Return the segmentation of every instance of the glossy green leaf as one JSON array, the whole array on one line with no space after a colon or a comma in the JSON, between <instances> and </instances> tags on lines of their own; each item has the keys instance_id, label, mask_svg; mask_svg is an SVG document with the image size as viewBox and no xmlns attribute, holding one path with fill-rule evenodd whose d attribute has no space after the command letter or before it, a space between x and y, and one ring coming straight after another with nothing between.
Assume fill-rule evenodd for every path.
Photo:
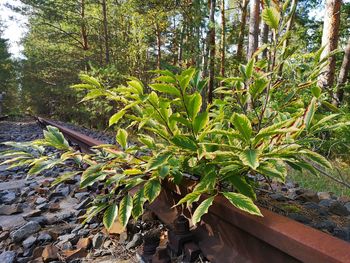
<instances>
[{"instance_id":1,"label":"glossy green leaf","mask_svg":"<svg viewBox=\"0 0 350 263\"><path fill-rule=\"evenodd\" d=\"M258 158L259 153L257 150L253 149L246 149L248 150L244 150L239 156L240 159L244 165L248 166L253 169L255 170L259 165L259 161Z\"/></svg>"},{"instance_id":2,"label":"glossy green leaf","mask_svg":"<svg viewBox=\"0 0 350 263\"><path fill-rule=\"evenodd\" d=\"M262 12L262 18L267 25L276 30L278 29L280 18L280 14L278 10L274 7L266 7Z\"/></svg>"},{"instance_id":3,"label":"glossy green leaf","mask_svg":"<svg viewBox=\"0 0 350 263\"><path fill-rule=\"evenodd\" d=\"M151 84L149 85L152 89L160 92L165 93L172 95L174 95L178 97L180 97L180 92L174 85L161 83L154 83L156 84Z\"/></svg>"},{"instance_id":4,"label":"glossy green leaf","mask_svg":"<svg viewBox=\"0 0 350 263\"><path fill-rule=\"evenodd\" d=\"M238 193L228 192L223 192L223 195L228 199L230 203L239 209L248 213L251 214L259 216L263 216L260 211L258 207L254 204L252 200L246 196Z\"/></svg>"},{"instance_id":5,"label":"glossy green leaf","mask_svg":"<svg viewBox=\"0 0 350 263\"><path fill-rule=\"evenodd\" d=\"M160 193L161 189L161 185L159 181L156 179L151 179L145 184L144 189L144 194L148 201L151 203L155 200Z\"/></svg>"},{"instance_id":6,"label":"glossy green leaf","mask_svg":"<svg viewBox=\"0 0 350 263\"><path fill-rule=\"evenodd\" d=\"M240 131L239 132L247 142L249 142L251 138L252 134L252 127L250 121L246 115L234 113L233 117L232 118L232 122L236 130Z\"/></svg>"},{"instance_id":7,"label":"glossy green leaf","mask_svg":"<svg viewBox=\"0 0 350 263\"><path fill-rule=\"evenodd\" d=\"M307 130L308 129L309 129L315 113L316 111L316 102L317 102L316 98L313 98L310 103L310 104L307 109L304 116L304 122Z\"/></svg>"},{"instance_id":8,"label":"glossy green leaf","mask_svg":"<svg viewBox=\"0 0 350 263\"><path fill-rule=\"evenodd\" d=\"M114 222L118 215L118 208L116 204L111 204L105 211L103 217L103 223L106 229L109 230L112 226Z\"/></svg>"},{"instance_id":9,"label":"glossy green leaf","mask_svg":"<svg viewBox=\"0 0 350 263\"><path fill-rule=\"evenodd\" d=\"M212 204L214 200L214 196L212 196L205 200L198 206L194 212L193 216L192 217L192 221L193 225L196 225L200 220L203 215L207 213L209 208Z\"/></svg>"},{"instance_id":10,"label":"glossy green leaf","mask_svg":"<svg viewBox=\"0 0 350 263\"><path fill-rule=\"evenodd\" d=\"M198 114L194 120L193 123L193 127L194 131L196 134L202 130L204 128L205 128L209 121L209 115L207 111L205 111L203 112Z\"/></svg>"},{"instance_id":11,"label":"glossy green leaf","mask_svg":"<svg viewBox=\"0 0 350 263\"><path fill-rule=\"evenodd\" d=\"M112 126L113 124L117 124L118 121L124 116L125 112L126 111L122 110L118 112L113 115L112 116L109 120L109 126Z\"/></svg>"},{"instance_id":12,"label":"glossy green leaf","mask_svg":"<svg viewBox=\"0 0 350 263\"><path fill-rule=\"evenodd\" d=\"M136 220L142 215L144 210L143 207L145 201L144 194L144 188L142 188L138 191L137 191L133 198L133 204L132 215L135 220Z\"/></svg>"},{"instance_id":13,"label":"glossy green leaf","mask_svg":"<svg viewBox=\"0 0 350 263\"><path fill-rule=\"evenodd\" d=\"M118 215L119 221L123 227L127 227L126 226L132 213L133 205L133 201L132 197L128 194L124 196L119 205L119 217Z\"/></svg>"},{"instance_id":14,"label":"glossy green leaf","mask_svg":"<svg viewBox=\"0 0 350 263\"><path fill-rule=\"evenodd\" d=\"M197 150L197 146L196 144L192 139L187 136L183 135L175 135L171 140L171 142L175 144L175 145L187 150L195 151Z\"/></svg>"},{"instance_id":15,"label":"glossy green leaf","mask_svg":"<svg viewBox=\"0 0 350 263\"><path fill-rule=\"evenodd\" d=\"M117 133L116 140L119 144L120 145L125 149L127 148L127 141L128 135L127 131L123 129L119 129Z\"/></svg>"}]
</instances>

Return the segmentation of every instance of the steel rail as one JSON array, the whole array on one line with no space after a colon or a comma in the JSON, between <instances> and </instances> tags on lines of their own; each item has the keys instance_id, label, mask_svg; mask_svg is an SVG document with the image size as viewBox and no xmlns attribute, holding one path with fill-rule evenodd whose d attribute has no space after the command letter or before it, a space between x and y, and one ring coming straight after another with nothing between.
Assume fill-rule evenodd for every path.
<instances>
[{"instance_id":1,"label":"steel rail","mask_svg":"<svg viewBox=\"0 0 350 263\"><path fill-rule=\"evenodd\" d=\"M205 256L212 262L224 263L237 262L264 262L272 263L299 262L322 263L350 263L350 244L344 241L263 208L260 208L264 217L252 216L235 208L222 196L217 196L208 214L204 215L197 227L192 226L192 232L195 240ZM165 224L170 225L182 212L189 218L195 207L184 211L177 210L174 206L193 186L193 181L187 180L180 187L168 182L163 184L163 189L160 195L149 207ZM43 118L38 118L39 123L56 126L63 134L81 146L83 151L88 151L88 147L100 145L102 142Z\"/></svg>"}]
</instances>

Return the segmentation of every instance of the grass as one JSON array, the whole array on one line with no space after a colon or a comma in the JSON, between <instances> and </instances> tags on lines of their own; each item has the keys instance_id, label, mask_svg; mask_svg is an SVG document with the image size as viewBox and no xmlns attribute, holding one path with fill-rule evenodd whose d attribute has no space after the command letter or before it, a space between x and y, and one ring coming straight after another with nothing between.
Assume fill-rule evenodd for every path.
<instances>
[{"instance_id":1,"label":"grass","mask_svg":"<svg viewBox=\"0 0 350 263\"><path fill-rule=\"evenodd\" d=\"M288 179L299 184L303 188L312 190L316 192L331 192L338 196L350 196L350 188L348 188L323 175L319 175L319 176L308 173L302 173L294 170L290 170L288 174ZM350 165L339 161L334 161L333 164L334 167L339 169L344 179L348 182L350 182ZM335 170L330 172L331 175L339 179L340 179L338 172L334 169Z\"/></svg>"}]
</instances>

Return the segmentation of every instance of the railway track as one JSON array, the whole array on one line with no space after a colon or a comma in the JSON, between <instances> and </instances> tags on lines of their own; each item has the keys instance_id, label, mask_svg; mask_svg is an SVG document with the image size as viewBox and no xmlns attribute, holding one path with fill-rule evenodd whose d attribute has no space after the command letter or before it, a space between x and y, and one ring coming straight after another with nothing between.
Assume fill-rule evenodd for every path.
<instances>
[{"instance_id":1,"label":"railway track","mask_svg":"<svg viewBox=\"0 0 350 263\"><path fill-rule=\"evenodd\" d=\"M188 233L169 230L174 234L169 236L170 245L181 246L188 240L192 241L191 245L185 246L185 252L192 254L198 247L210 262L224 263L239 262L284 262L298 262L327 263L339 262L350 263L350 244L337 238L260 207L264 216L263 218L252 216L234 208L228 201L219 196L215 199L214 204L203 218L199 225ZM165 183L161 194L155 202L150 205L150 209L167 225L173 225L174 221L179 219L180 212L172 206L187 193L189 188L194 184L188 179L185 184L179 188L169 183ZM43 125L52 125L60 129L62 133L72 141L80 146L83 151L89 151L90 147L102 144L102 142L42 118L37 119ZM194 209L185 211L185 215L190 216Z\"/></svg>"}]
</instances>

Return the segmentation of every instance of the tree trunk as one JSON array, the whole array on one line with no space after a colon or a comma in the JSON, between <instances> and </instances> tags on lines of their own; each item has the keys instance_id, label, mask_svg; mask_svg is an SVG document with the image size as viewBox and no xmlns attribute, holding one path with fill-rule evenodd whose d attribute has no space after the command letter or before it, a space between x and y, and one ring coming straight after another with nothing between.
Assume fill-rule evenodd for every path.
<instances>
[{"instance_id":1,"label":"tree trunk","mask_svg":"<svg viewBox=\"0 0 350 263\"><path fill-rule=\"evenodd\" d=\"M88 42L87 31L86 27L85 14L85 0L81 0L81 10L80 8L81 14L80 12L82 22L81 23L81 32L82 42L83 50L87 50L89 49Z\"/></svg>"},{"instance_id":2,"label":"tree trunk","mask_svg":"<svg viewBox=\"0 0 350 263\"><path fill-rule=\"evenodd\" d=\"M249 29L248 49L247 56L247 60L251 59L252 56L257 49L258 48L259 28L259 22L260 4L260 0L253 0L251 3L250 8Z\"/></svg>"},{"instance_id":3,"label":"tree trunk","mask_svg":"<svg viewBox=\"0 0 350 263\"><path fill-rule=\"evenodd\" d=\"M261 41L262 45L266 44L268 43L269 29L268 25L265 23L263 23L263 25L261 37ZM262 58L265 59L267 58L267 55L268 49L264 49L264 51L262 53Z\"/></svg>"},{"instance_id":4,"label":"tree trunk","mask_svg":"<svg viewBox=\"0 0 350 263\"><path fill-rule=\"evenodd\" d=\"M220 55L221 59L220 72L222 77L224 77L225 73L225 58L226 40L226 26L225 7L225 0L221 0L221 40L221 46Z\"/></svg>"},{"instance_id":5,"label":"tree trunk","mask_svg":"<svg viewBox=\"0 0 350 263\"><path fill-rule=\"evenodd\" d=\"M210 0L210 10L209 37L209 70L208 91L208 104L212 103L213 99L214 82L215 78L215 51L216 53L215 46L215 14L216 0Z\"/></svg>"},{"instance_id":6,"label":"tree trunk","mask_svg":"<svg viewBox=\"0 0 350 263\"><path fill-rule=\"evenodd\" d=\"M180 38L178 50L178 63L180 67L182 66L183 52L183 46L185 30L185 26L183 23L180 35Z\"/></svg>"},{"instance_id":7,"label":"tree trunk","mask_svg":"<svg viewBox=\"0 0 350 263\"><path fill-rule=\"evenodd\" d=\"M241 15L240 22L241 20L240 28L237 45L237 53L236 53L238 62L239 61L241 61L243 57L243 49L244 37L244 33L246 25L246 20L247 16L248 6L249 0L243 0L243 2L241 6Z\"/></svg>"},{"instance_id":8,"label":"tree trunk","mask_svg":"<svg viewBox=\"0 0 350 263\"><path fill-rule=\"evenodd\" d=\"M106 0L102 0L102 5L103 19L103 23L105 48L105 63L108 65L110 61L109 43L108 27L107 12L107 5Z\"/></svg>"},{"instance_id":9,"label":"tree trunk","mask_svg":"<svg viewBox=\"0 0 350 263\"><path fill-rule=\"evenodd\" d=\"M157 44L157 69L161 69L161 34L158 21L156 21L156 28Z\"/></svg>"},{"instance_id":10,"label":"tree trunk","mask_svg":"<svg viewBox=\"0 0 350 263\"><path fill-rule=\"evenodd\" d=\"M350 37L349 37L347 45L345 49L345 52L342 64L340 70L337 83L337 90L336 94L335 103L338 107L343 100L344 94L344 89L343 89L349 77L350 67Z\"/></svg>"},{"instance_id":11,"label":"tree trunk","mask_svg":"<svg viewBox=\"0 0 350 263\"><path fill-rule=\"evenodd\" d=\"M322 41L322 46L324 49L321 55L321 60L329 55L333 51L337 48L339 35L340 14L341 0L326 0L325 13L324 24L323 28ZM327 90L329 94L333 100L333 94L332 89L334 82L335 71L335 67L336 59L334 55L328 58L328 64L323 68L322 72L319 77L318 81L318 85L322 88Z\"/></svg>"}]
</instances>

